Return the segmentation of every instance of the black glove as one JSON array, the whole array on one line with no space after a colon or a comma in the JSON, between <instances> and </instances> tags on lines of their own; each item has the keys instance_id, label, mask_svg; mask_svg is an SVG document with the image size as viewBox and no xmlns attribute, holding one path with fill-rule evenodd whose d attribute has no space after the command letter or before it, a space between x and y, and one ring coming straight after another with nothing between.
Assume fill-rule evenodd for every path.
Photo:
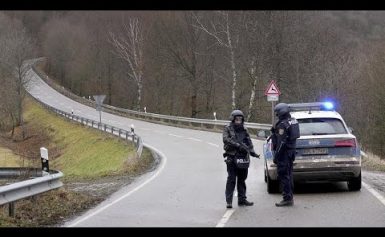
<instances>
[{"instance_id":1,"label":"black glove","mask_svg":"<svg viewBox=\"0 0 385 237\"><path fill-rule=\"evenodd\" d=\"M260 158L260 155L256 154L253 150L252 152L251 150L250 155L257 158Z\"/></svg>"},{"instance_id":2,"label":"black glove","mask_svg":"<svg viewBox=\"0 0 385 237\"><path fill-rule=\"evenodd\" d=\"M270 130L273 135L275 132L275 128L273 126Z\"/></svg>"},{"instance_id":3,"label":"black glove","mask_svg":"<svg viewBox=\"0 0 385 237\"><path fill-rule=\"evenodd\" d=\"M228 164L232 163L232 161L233 161L231 157L225 157L224 160L225 163Z\"/></svg>"}]
</instances>

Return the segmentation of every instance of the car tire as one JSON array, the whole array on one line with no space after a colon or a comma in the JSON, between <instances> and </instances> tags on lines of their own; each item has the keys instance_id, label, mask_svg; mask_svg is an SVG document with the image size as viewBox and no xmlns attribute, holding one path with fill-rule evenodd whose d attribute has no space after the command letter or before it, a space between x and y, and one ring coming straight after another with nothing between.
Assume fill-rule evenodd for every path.
<instances>
[{"instance_id":1,"label":"car tire","mask_svg":"<svg viewBox=\"0 0 385 237\"><path fill-rule=\"evenodd\" d=\"M267 183L267 192L270 193L278 193L279 191L279 184L278 180L273 180L268 176L270 175L266 175Z\"/></svg>"},{"instance_id":2,"label":"car tire","mask_svg":"<svg viewBox=\"0 0 385 237\"><path fill-rule=\"evenodd\" d=\"M358 177L356 177L349 181L347 183L349 191L359 191L361 188L361 172Z\"/></svg>"}]
</instances>

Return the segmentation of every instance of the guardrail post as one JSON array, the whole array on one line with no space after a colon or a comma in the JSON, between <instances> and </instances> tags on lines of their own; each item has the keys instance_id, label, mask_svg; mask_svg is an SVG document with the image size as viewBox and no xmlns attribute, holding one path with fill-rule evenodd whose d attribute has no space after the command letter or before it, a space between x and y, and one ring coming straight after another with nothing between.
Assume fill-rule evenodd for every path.
<instances>
[{"instance_id":1,"label":"guardrail post","mask_svg":"<svg viewBox=\"0 0 385 237\"><path fill-rule=\"evenodd\" d=\"M104 131L106 131L106 124L104 124Z\"/></svg>"},{"instance_id":2,"label":"guardrail post","mask_svg":"<svg viewBox=\"0 0 385 237\"><path fill-rule=\"evenodd\" d=\"M92 127L94 127L93 124L94 126L94 121L92 119Z\"/></svg>"},{"instance_id":3,"label":"guardrail post","mask_svg":"<svg viewBox=\"0 0 385 237\"><path fill-rule=\"evenodd\" d=\"M14 202L10 202L9 205L9 216L11 217L15 217L15 203Z\"/></svg>"},{"instance_id":4,"label":"guardrail post","mask_svg":"<svg viewBox=\"0 0 385 237\"><path fill-rule=\"evenodd\" d=\"M42 168L43 177L44 175L49 175L49 169L48 154L48 150L46 148L42 147L40 149L41 156Z\"/></svg>"},{"instance_id":5,"label":"guardrail post","mask_svg":"<svg viewBox=\"0 0 385 237\"><path fill-rule=\"evenodd\" d=\"M128 135L127 131L125 132L126 136L126 140L128 140Z\"/></svg>"},{"instance_id":6,"label":"guardrail post","mask_svg":"<svg viewBox=\"0 0 385 237\"><path fill-rule=\"evenodd\" d=\"M111 132L113 135L114 129L114 127L111 126Z\"/></svg>"},{"instance_id":7,"label":"guardrail post","mask_svg":"<svg viewBox=\"0 0 385 237\"><path fill-rule=\"evenodd\" d=\"M119 129L119 138L121 135L121 129Z\"/></svg>"}]
</instances>

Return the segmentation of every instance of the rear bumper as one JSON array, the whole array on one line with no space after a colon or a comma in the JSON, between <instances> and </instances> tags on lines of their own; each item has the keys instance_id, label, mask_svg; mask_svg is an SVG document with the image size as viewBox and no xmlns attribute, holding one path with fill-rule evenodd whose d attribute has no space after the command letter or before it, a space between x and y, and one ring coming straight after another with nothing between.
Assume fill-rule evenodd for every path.
<instances>
[{"instance_id":1,"label":"rear bumper","mask_svg":"<svg viewBox=\"0 0 385 237\"><path fill-rule=\"evenodd\" d=\"M294 180L299 182L314 181L348 181L359 176L361 172L361 162L360 158L352 157L350 158L334 159L327 161L305 160L299 160L294 162L293 172L293 176ZM267 175L273 180L277 180L277 167L271 162L266 162L267 168Z\"/></svg>"}]
</instances>

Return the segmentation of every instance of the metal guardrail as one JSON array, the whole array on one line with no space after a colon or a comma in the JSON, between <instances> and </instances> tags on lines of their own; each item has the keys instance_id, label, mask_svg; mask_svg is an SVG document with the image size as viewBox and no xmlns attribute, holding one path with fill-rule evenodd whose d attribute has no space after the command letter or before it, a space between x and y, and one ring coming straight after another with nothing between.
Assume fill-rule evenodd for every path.
<instances>
[{"instance_id":1,"label":"metal guardrail","mask_svg":"<svg viewBox=\"0 0 385 237\"><path fill-rule=\"evenodd\" d=\"M167 120L177 122L182 122L199 124L203 125L203 124L207 125L224 126L226 125L230 122L227 120L219 120L201 119L185 117L174 116L157 114L153 113L148 113L131 110L125 109L120 108L109 105L103 105L104 108L110 109L121 112L148 119L148 120L159 119ZM245 124L248 129L253 129L268 130L271 128L271 124L249 123L246 122Z\"/></svg>"},{"instance_id":2,"label":"metal guardrail","mask_svg":"<svg viewBox=\"0 0 385 237\"><path fill-rule=\"evenodd\" d=\"M6 179L24 177L41 177L42 175L42 169L25 167L0 167L0 179Z\"/></svg>"},{"instance_id":3,"label":"metal guardrail","mask_svg":"<svg viewBox=\"0 0 385 237\"><path fill-rule=\"evenodd\" d=\"M45 108L68 119L78 122L82 124L105 132L110 133L128 141L132 141L135 145L136 148L137 158L140 158L142 153L143 147L143 142L140 136L139 136L132 131L129 131L115 127L110 125L86 118L69 113L58 109L46 104L43 102L37 99L31 95L32 99L33 98Z\"/></svg>"},{"instance_id":4,"label":"metal guardrail","mask_svg":"<svg viewBox=\"0 0 385 237\"><path fill-rule=\"evenodd\" d=\"M63 173L59 171L51 170L49 174L42 177L43 173L41 169L31 168L20 168L9 167L5 168L0 168L0 178L4 179L7 178L14 178L22 176L29 177L30 179L6 185L0 186L0 206L2 205L9 204L9 216L15 216L15 201L17 201L28 197L32 197L38 194L62 187L63 183L59 179L63 177Z\"/></svg>"},{"instance_id":5,"label":"metal guardrail","mask_svg":"<svg viewBox=\"0 0 385 237\"><path fill-rule=\"evenodd\" d=\"M207 130L222 131L224 126L230 122L226 120L221 120L201 119L185 117L166 115L151 113L143 112L115 107L110 105L105 105L104 103L103 108L107 111L116 114L147 121L151 122L171 125L176 126L192 128L196 129ZM95 101L89 100L85 98L78 96L71 92L67 90L63 87L56 84L50 79L36 68L36 64L31 67L37 75L48 84L53 88L64 95L78 102L92 107L96 107ZM271 124L251 123L245 123L246 126L251 134L255 134L261 130L269 131L271 127ZM38 61L42 61L45 59L41 59Z\"/></svg>"},{"instance_id":6,"label":"metal guardrail","mask_svg":"<svg viewBox=\"0 0 385 237\"><path fill-rule=\"evenodd\" d=\"M38 172L37 170L32 173L37 174L41 177L32 177L32 179L27 180L7 185L0 186L0 205L3 205L12 202L41 193L54 189L61 187L63 184L59 179L63 177L63 173L59 171L51 170L48 175L42 176L42 171ZM15 177L23 173L23 168L17 169L19 168L0 168L0 174L3 178L7 176L10 177Z\"/></svg>"}]
</instances>

